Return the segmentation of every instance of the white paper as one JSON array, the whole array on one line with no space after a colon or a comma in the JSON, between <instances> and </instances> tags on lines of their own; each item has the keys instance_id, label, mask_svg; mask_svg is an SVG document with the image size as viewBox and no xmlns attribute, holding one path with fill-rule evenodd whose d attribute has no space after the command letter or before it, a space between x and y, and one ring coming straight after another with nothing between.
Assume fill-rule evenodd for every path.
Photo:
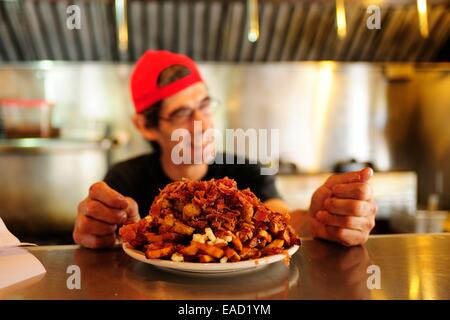
<instances>
[{"instance_id":1,"label":"white paper","mask_svg":"<svg viewBox=\"0 0 450 320\"><path fill-rule=\"evenodd\" d=\"M23 248L19 248L19 246L32 245L27 243L21 243L18 238L11 234L0 217L0 289L42 274L46 272L45 268L39 260L33 255Z\"/></svg>"},{"instance_id":2,"label":"white paper","mask_svg":"<svg viewBox=\"0 0 450 320\"><path fill-rule=\"evenodd\" d=\"M16 247L0 248L0 289L4 288L42 274L46 272L45 268L39 260L25 249Z\"/></svg>"}]
</instances>

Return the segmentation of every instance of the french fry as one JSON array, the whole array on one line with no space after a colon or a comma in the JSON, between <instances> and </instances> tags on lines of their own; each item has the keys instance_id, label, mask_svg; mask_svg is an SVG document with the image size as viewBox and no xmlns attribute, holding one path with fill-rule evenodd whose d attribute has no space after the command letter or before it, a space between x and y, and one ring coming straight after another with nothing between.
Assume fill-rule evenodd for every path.
<instances>
[{"instance_id":1,"label":"french fry","mask_svg":"<svg viewBox=\"0 0 450 320\"><path fill-rule=\"evenodd\" d=\"M224 251L221 249L214 246L212 246L194 241L192 241L191 244L195 246L202 252L215 258L220 258L224 255Z\"/></svg>"},{"instance_id":2,"label":"french fry","mask_svg":"<svg viewBox=\"0 0 450 320\"><path fill-rule=\"evenodd\" d=\"M167 232L162 234L163 240L168 241L173 241L181 238L182 237L178 234L173 232Z\"/></svg>"},{"instance_id":3,"label":"french fry","mask_svg":"<svg viewBox=\"0 0 450 320\"><path fill-rule=\"evenodd\" d=\"M248 245L250 248L254 248L258 246L259 242L259 238L256 236L253 238L252 238L248 244Z\"/></svg>"},{"instance_id":4,"label":"french fry","mask_svg":"<svg viewBox=\"0 0 450 320\"><path fill-rule=\"evenodd\" d=\"M272 236L265 230L259 230L258 235L256 235L260 238L262 238L265 239L268 243L272 242Z\"/></svg>"},{"instance_id":5,"label":"french fry","mask_svg":"<svg viewBox=\"0 0 450 320\"><path fill-rule=\"evenodd\" d=\"M200 254L199 257L199 262L204 263L209 263L214 261L214 258L208 255Z\"/></svg>"},{"instance_id":6,"label":"french fry","mask_svg":"<svg viewBox=\"0 0 450 320\"><path fill-rule=\"evenodd\" d=\"M257 255L258 251L259 253L258 249L254 248L247 247L243 247L243 248L240 253L240 256L242 260L248 259L252 258Z\"/></svg>"},{"instance_id":7,"label":"french fry","mask_svg":"<svg viewBox=\"0 0 450 320\"><path fill-rule=\"evenodd\" d=\"M236 250L240 252L241 251L243 247L242 243L238 237L234 235L233 236L232 243L236 249Z\"/></svg>"},{"instance_id":8,"label":"french fry","mask_svg":"<svg viewBox=\"0 0 450 320\"><path fill-rule=\"evenodd\" d=\"M146 231L145 236L148 242L152 243L153 242L159 242L164 240L163 236L162 235L158 235L154 233L148 232L147 233Z\"/></svg>"},{"instance_id":9,"label":"french fry","mask_svg":"<svg viewBox=\"0 0 450 320\"><path fill-rule=\"evenodd\" d=\"M288 246L290 246L291 240L290 233L289 235L289 231L290 230L286 229L282 232L282 238Z\"/></svg>"},{"instance_id":10,"label":"french fry","mask_svg":"<svg viewBox=\"0 0 450 320\"><path fill-rule=\"evenodd\" d=\"M237 262L240 261L241 258L240 257L235 250L229 247L227 247L224 249L224 253L227 258L231 261L233 262Z\"/></svg>"},{"instance_id":11,"label":"french fry","mask_svg":"<svg viewBox=\"0 0 450 320\"><path fill-rule=\"evenodd\" d=\"M264 253L267 255L274 255L283 253L284 249L282 248L278 248L276 247L268 248L267 247L263 249Z\"/></svg>"},{"instance_id":12,"label":"french fry","mask_svg":"<svg viewBox=\"0 0 450 320\"><path fill-rule=\"evenodd\" d=\"M181 222L177 221L176 221L171 229L173 232L184 235L188 235L188 236L192 235L195 229Z\"/></svg>"},{"instance_id":13,"label":"french fry","mask_svg":"<svg viewBox=\"0 0 450 320\"><path fill-rule=\"evenodd\" d=\"M160 249L152 250L147 250L146 253L146 257L149 259L157 259L169 256L175 251L175 249L173 245L171 245Z\"/></svg>"},{"instance_id":14,"label":"french fry","mask_svg":"<svg viewBox=\"0 0 450 320\"><path fill-rule=\"evenodd\" d=\"M284 240L280 239L276 239L274 240L270 243L270 244L265 247L267 248L282 248L284 244Z\"/></svg>"},{"instance_id":15,"label":"french fry","mask_svg":"<svg viewBox=\"0 0 450 320\"><path fill-rule=\"evenodd\" d=\"M180 253L184 255L192 256L196 255L199 249L194 245L190 245L183 248L184 249L179 250Z\"/></svg>"},{"instance_id":16,"label":"french fry","mask_svg":"<svg viewBox=\"0 0 450 320\"><path fill-rule=\"evenodd\" d=\"M222 248L221 249L226 247L228 244L227 242L216 242L218 243L214 243L214 246L218 248Z\"/></svg>"},{"instance_id":17,"label":"french fry","mask_svg":"<svg viewBox=\"0 0 450 320\"><path fill-rule=\"evenodd\" d=\"M145 246L146 250L155 250L160 249L164 247L164 243L162 241L160 242L154 242L150 244Z\"/></svg>"}]
</instances>

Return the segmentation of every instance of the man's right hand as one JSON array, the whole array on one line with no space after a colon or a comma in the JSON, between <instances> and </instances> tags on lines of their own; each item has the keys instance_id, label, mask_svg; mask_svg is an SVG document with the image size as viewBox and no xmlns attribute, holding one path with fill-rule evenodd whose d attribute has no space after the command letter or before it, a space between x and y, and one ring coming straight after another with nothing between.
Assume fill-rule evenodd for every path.
<instances>
[{"instance_id":1,"label":"man's right hand","mask_svg":"<svg viewBox=\"0 0 450 320\"><path fill-rule=\"evenodd\" d=\"M86 247L94 249L110 247L114 245L116 240L116 229L120 225L137 222L140 218L137 203L132 199L124 196L112 189L105 182L97 182L90 187L88 197L81 202L78 207L78 212L73 232L73 238L76 243Z\"/></svg>"}]
</instances>

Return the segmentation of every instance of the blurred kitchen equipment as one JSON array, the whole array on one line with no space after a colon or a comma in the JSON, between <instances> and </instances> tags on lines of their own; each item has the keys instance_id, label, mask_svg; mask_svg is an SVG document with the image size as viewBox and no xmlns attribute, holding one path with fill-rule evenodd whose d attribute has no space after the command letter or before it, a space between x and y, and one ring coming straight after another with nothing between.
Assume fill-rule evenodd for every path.
<instances>
[{"instance_id":1,"label":"blurred kitchen equipment","mask_svg":"<svg viewBox=\"0 0 450 320\"><path fill-rule=\"evenodd\" d=\"M435 175L435 181L434 192L433 192L428 195L427 202L427 210L437 211L440 207L440 199L444 189L443 187L444 185L444 178L443 171L439 170L438 170Z\"/></svg>"},{"instance_id":2,"label":"blurred kitchen equipment","mask_svg":"<svg viewBox=\"0 0 450 320\"><path fill-rule=\"evenodd\" d=\"M3 138L4 136L3 121L1 113L0 114L0 138Z\"/></svg>"},{"instance_id":3,"label":"blurred kitchen equipment","mask_svg":"<svg viewBox=\"0 0 450 320\"><path fill-rule=\"evenodd\" d=\"M417 175L413 172L378 172L371 178L370 182L373 189L373 197L378 206L377 219L384 219L389 220L393 214L398 213L414 214L416 212L417 194ZM304 174L278 175L276 181L277 187L281 195L291 209L305 209L309 208L311 198L315 190L324 183L331 173L321 173L319 174Z\"/></svg>"},{"instance_id":4,"label":"blurred kitchen equipment","mask_svg":"<svg viewBox=\"0 0 450 320\"><path fill-rule=\"evenodd\" d=\"M406 233L440 233L445 231L445 223L449 216L449 212L441 210L432 211L430 210L417 210L416 214L400 213L392 214L390 222L390 226L395 232Z\"/></svg>"},{"instance_id":5,"label":"blurred kitchen equipment","mask_svg":"<svg viewBox=\"0 0 450 320\"><path fill-rule=\"evenodd\" d=\"M0 145L0 174L1 178L0 199L0 215L12 232L22 239L30 241L35 237L41 239L52 236L59 240L70 238L77 210L77 205L87 194L89 186L94 182L102 179L108 168L108 155L112 145L106 141L91 142L72 140L48 139L33 139L4 139Z\"/></svg>"},{"instance_id":6,"label":"blurred kitchen equipment","mask_svg":"<svg viewBox=\"0 0 450 320\"><path fill-rule=\"evenodd\" d=\"M447 211L436 211L418 210L415 217L415 232L420 233L439 233L444 231L444 224L447 219Z\"/></svg>"},{"instance_id":7,"label":"blurred kitchen equipment","mask_svg":"<svg viewBox=\"0 0 450 320\"><path fill-rule=\"evenodd\" d=\"M344 161L336 163L333 170L334 172L341 173L353 171L357 171L367 167L369 167L375 170L374 165L373 163L369 162L359 162L355 159L353 158L348 161Z\"/></svg>"},{"instance_id":8,"label":"blurred kitchen equipment","mask_svg":"<svg viewBox=\"0 0 450 320\"><path fill-rule=\"evenodd\" d=\"M299 170L297 166L294 162L280 159L279 162L279 167L278 174L295 174L299 172Z\"/></svg>"},{"instance_id":9,"label":"blurred kitchen equipment","mask_svg":"<svg viewBox=\"0 0 450 320\"><path fill-rule=\"evenodd\" d=\"M0 103L3 125L4 134L6 138L19 138L42 137L49 137L52 135L51 116L53 103L43 100L10 99L2 99Z\"/></svg>"}]
</instances>

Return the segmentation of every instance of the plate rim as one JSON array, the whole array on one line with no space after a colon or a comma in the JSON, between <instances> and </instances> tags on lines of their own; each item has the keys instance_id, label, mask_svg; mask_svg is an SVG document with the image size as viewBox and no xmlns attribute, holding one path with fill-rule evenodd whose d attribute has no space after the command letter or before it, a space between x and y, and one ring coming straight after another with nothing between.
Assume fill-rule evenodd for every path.
<instances>
[{"instance_id":1,"label":"plate rim","mask_svg":"<svg viewBox=\"0 0 450 320\"><path fill-rule=\"evenodd\" d=\"M126 254L135 259L142 262L159 267L188 272L208 272L212 273L217 272L246 270L247 269L256 268L278 262L286 258L286 254L280 254L262 257L261 258L235 262L218 263L218 262L209 263L191 262L175 262L170 260L156 259L148 259L143 252L134 248L127 242L122 243L122 248ZM287 249L288 256L291 258L299 249L300 245L294 245Z\"/></svg>"}]
</instances>

